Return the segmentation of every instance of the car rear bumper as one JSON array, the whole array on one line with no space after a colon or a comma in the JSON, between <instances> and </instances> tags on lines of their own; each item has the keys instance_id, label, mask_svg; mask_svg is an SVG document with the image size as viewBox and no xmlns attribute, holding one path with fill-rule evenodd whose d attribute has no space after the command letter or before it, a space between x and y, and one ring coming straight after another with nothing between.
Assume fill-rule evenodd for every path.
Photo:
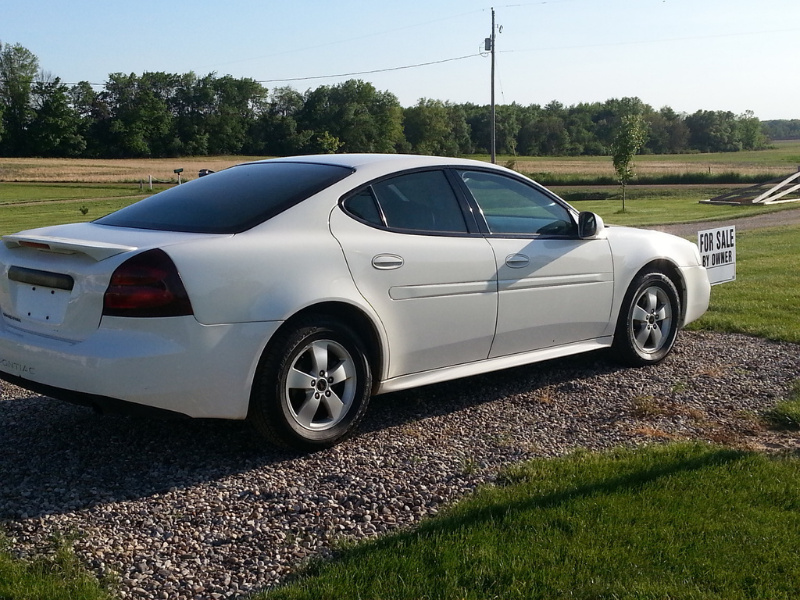
<instances>
[{"instance_id":1,"label":"car rear bumper","mask_svg":"<svg viewBox=\"0 0 800 600\"><path fill-rule=\"evenodd\" d=\"M144 319L106 318L96 332L84 341L76 342L61 340L25 332L0 322L0 371L4 379L36 391L75 402L113 408L119 401L198 418L244 419L247 414L253 376L263 349L281 322L270 322L205 326L190 317Z\"/></svg>"}]
</instances>

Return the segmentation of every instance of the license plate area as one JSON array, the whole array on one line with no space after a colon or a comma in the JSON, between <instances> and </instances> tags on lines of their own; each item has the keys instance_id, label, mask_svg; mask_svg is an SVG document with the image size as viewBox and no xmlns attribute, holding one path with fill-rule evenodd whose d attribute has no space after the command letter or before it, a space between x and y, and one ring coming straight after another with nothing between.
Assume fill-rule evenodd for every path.
<instances>
[{"instance_id":1,"label":"license plate area","mask_svg":"<svg viewBox=\"0 0 800 600\"><path fill-rule=\"evenodd\" d=\"M65 318L68 302L71 295L70 291L40 286L18 285L16 297L16 313L23 320L45 323L54 325L61 324Z\"/></svg>"},{"instance_id":2,"label":"license plate area","mask_svg":"<svg viewBox=\"0 0 800 600\"><path fill-rule=\"evenodd\" d=\"M73 278L67 275L14 266L9 269L8 277L12 284L15 294L14 306L17 317L24 321L55 325L61 324L65 317L68 304L74 284Z\"/></svg>"}]
</instances>

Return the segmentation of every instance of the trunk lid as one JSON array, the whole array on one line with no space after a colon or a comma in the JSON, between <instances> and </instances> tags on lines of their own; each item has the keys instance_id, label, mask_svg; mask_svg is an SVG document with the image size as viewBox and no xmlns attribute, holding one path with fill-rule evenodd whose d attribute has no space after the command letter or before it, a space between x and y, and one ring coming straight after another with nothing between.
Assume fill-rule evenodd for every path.
<instances>
[{"instance_id":1,"label":"trunk lid","mask_svg":"<svg viewBox=\"0 0 800 600\"><path fill-rule=\"evenodd\" d=\"M103 298L113 272L123 262L135 254L156 247L162 248L208 236L203 234L181 233L127 229L86 223L45 228L4 236L0 245L0 305L2 325L10 328L71 341L84 340L99 327L103 311Z\"/></svg>"}]
</instances>

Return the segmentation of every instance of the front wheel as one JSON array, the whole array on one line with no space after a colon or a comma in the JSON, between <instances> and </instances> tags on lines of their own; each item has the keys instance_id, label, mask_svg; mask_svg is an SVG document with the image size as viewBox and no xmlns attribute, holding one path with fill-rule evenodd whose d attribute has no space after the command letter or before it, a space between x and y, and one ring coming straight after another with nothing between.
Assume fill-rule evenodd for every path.
<instances>
[{"instance_id":1,"label":"front wheel","mask_svg":"<svg viewBox=\"0 0 800 600\"><path fill-rule=\"evenodd\" d=\"M613 349L618 359L624 363L635 366L655 364L663 360L671 351L677 336L681 312L679 295L673 282L663 273L651 271L639 275L631 285L622 306L614 338Z\"/></svg>"},{"instance_id":2,"label":"front wheel","mask_svg":"<svg viewBox=\"0 0 800 600\"><path fill-rule=\"evenodd\" d=\"M370 397L372 381L370 368L362 341L345 325L335 320L320 317L301 322L295 327L279 334L263 358L254 382L248 417L259 432L271 441L280 445L312 450L329 447L350 435L363 417Z\"/></svg>"}]
</instances>

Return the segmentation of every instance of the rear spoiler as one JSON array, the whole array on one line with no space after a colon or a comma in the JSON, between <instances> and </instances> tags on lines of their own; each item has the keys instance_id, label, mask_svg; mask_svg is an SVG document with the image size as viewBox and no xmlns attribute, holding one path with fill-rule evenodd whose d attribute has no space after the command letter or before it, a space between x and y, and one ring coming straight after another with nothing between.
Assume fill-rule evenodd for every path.
<instances>
[{"instance_id":1,"label":"rear spoiler","mask_svg":"<svg viewBox=\"0 0 800 600\"><path fill-rule=\"evenodd\" d=\"M21 247L60 254L84 254L99 262L100 261L122 253L134 251L138 247L132 246L99 242L79 241L72 239L47 236L16 234L3 236L1 241L10 249Z\"/></svg>"}]
</instances>

